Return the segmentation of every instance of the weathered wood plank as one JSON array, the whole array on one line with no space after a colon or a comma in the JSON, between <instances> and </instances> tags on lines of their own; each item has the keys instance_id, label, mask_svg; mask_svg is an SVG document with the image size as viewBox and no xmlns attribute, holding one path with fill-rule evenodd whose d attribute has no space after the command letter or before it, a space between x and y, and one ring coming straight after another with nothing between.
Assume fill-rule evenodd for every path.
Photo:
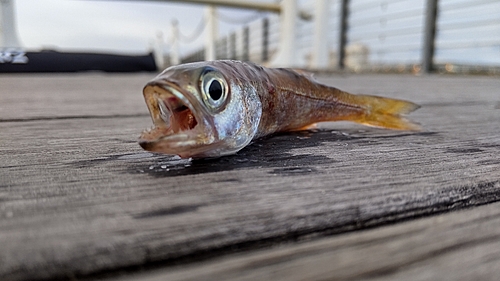
<instances>
[{"instance_id":1,"label":"weathered wood plank","mask_svg":"<svg viewBox=\"0 0 500 281\"><path fill-rule=\"evenodd\" d=\"M123 74L117 75L109 74L94 73L90 74L42 74L4 75L0 76L0 120L13 120L68 117L101 116L115 116L147 114L142 95L142 89L146 82L152 78L155 74Z\"/></svg>"},{"instance_id":2,"label":"weathered wood plank","mask_svg":"<svg viewBox=\"0 0 500 281\"><path fill-rule=\"evenodd\" d=\"M0 123L0 280L35 280L81 276L157 262L184 260L209 253L216 255L274 244L376 226L440 212L497 201L500 197L500 163L498 156L500 145L500 115L495 103L499 98L494 89L498 82L484 78L470 79L468 84L449 78L403 76L404 84L393 77L377 76L388 83L374 86L390 96L403 96L423 103L424 107L411 116L428 130L417 134L386 131L339 123L324 125L326 129L316 132L301 132L275 136L257 142L235 156L212 160L191 162L142 152L134 140L142 128L149 126L149 117L145 115L127 117L39 120ZM379 92L368 90L377 79L361 76L356 79L347 77L338 81L358 81L354 89L373 94ZM479 81L480 92L472 81ZM434 92L443 91L439 99Z\"/></svg>"},{"instance_id":3,"label":"weathered wood plank","mask_svg":"<svg viewBox=\"0 0 500 281\"><path fill-rule=\"evenodd\" d=\"M91 74L53 74L1 75L0 80L0 120L10 120L64 117L129 115L147 114L147 109L142 98L142 88L148 80L152 79L153 74L123 74L117 75L93 73ZM407 75L336 75L327 76L318 76L318 80L353 93L363 93L404 98L427 105L438 106L453 102L458 103L499 102L497 91L500 86L500 81L495 77L441 76L429 76L418 77ZM448 99L453 96L453 100Z\"/></svg>"},{"instance_id":4,"label":"weathered wood plank","mask_svg":"<svg viewBox=\"0 0 500 281\"><path fill-rule=\"evenodd\" d=\"M259 251L249 254L239 254L182 267L172 267L124 277L113 277L105 280L123 281L134 280L151 281L168 280L172 281L205 280L227 281L234 280L355 280L497 280L500 275L500 202L470 210L451 213L363 232L351 233L295 245L281 245L272 249Z\"/></svg>"}]
</instances>

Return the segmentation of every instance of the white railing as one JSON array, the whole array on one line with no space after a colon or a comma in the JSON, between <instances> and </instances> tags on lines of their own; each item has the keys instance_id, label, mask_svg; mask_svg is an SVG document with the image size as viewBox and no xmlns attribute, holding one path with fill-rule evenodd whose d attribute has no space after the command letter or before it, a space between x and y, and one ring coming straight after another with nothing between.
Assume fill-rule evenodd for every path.
<instances>
[{"instance_id":1,"label":"white railing","mask_svg":"<svg viewBox=\"0 0 500 281\"><path fill-rule=\"evenodd\" d=\"M429 72L437 70L454 71L461 69L472 69L464 65L475 65L474 69L488 69L500 74L500 1L496 0L337 0L330 0L327 7L328 11L327 31L324 35L326 39L328 58L327 69L336 69L344 67L356 70L372 69L393 69L416 72L421 71ZM266 14L269 21L267 39L264 34L263 18L242 26L240 30L220 40L226 44L226 53L219 53L221 58L248 60L260 63L268 63L279 50L280 22L279 16ZM315 22L303 20L297 17L296 23L297 27L296 32L297 43L295 52L299 66L309 68L316 68L312 58L316 49L314 37ZM303 11L314 11L315 0L310 0L299 7ZM244 46L245 30L249 31L248 47ZM261 54L266 47L268 51L267 57ZM343 19L346 23L344 31L340 23ZM341 33L345 34L345 40L341 40ZM434 5L436 14L431 13ZM237 42L234 48L231 42ZM341 5L347 5L344 10ZM198 55L203 54L201 49ZM268 44L263 44L268 39Z\"/></svg>"}]
</instances>

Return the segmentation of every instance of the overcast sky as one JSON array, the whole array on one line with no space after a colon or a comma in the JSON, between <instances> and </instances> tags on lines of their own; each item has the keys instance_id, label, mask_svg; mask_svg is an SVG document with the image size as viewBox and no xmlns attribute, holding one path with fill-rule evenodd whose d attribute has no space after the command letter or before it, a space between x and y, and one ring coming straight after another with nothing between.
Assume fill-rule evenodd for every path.
<instances>
[{"instance_id":1,"label":"overcast sky","mask_svg":"<svg viewBox=\"0 0 500 281\"><path fill-rule=\"evenodd\" d=\"M195 30L204 14L204 7L199 5L168 2L128 1L74 0L15 0L15 5L18 36L22 46L28 49L46 49L110 51L141 53L147 52L151 42L158 32L162 32L166 40L170 35L171 20L178 19L182 33L188 36ZM255 15L256 11L246 11L235 9L220 9L220 12L237 19ZM220 35L226 34L233 30L238 29L238 25L219 22ZM184 47L183 51L192 50L203 43L203 34L195 43Z\"/></svg>"},{"instance_id":2,"label":"overcast sky","mask_svg":"<svg viewBox=\"0 0 500 281\"><path fill-rule=\"evenodd\" d=\"M185 35L191 35L201 21L204 14L204 6L182 3L136 0L110 1L96 0L14 0L18 35L21 45L28 50L51 49L67 51L88 51L133 53L138 54L148 52L158 33L162 32L166 41L171 36L171 21L178 19L181 32ZM469 63L500 64L500 26L498 22L498 14L500 10L500 0L486 1L476 0L471 2L472 6L461 10L440 11L439 18L444 24L462 24L469 22L490 21L481 26L471 25L474 29L463 26L459 28L438 29L437 46L452 45L447 49L437 49L437 58L442 62L455 61ZM415 35L417 39L411 40L400 37L394 37L398 42L376 39L373 43L363 36L357 36L353 31L350 35L353 42L362 41L369 45L373 52L372 58L376 58L378 45L382 48L399 43L410 44L416 52L408 53L409 60L415 61L420 51L419 31L407 35ZM380 5L370 10L364 9L371 14L357 13L362 17L384 16L387 3L398 11L423 8L425 1L405 0L407 1L384 1L385 5ZM226 18L242 19L257 15L255 11L247 11L230 8L219 8L218 12ZM362 25L361 33L380 32L385 33L392 28L399 28L398 21L389 20L386 28L381 21L369 26ZM241 29L241 25L219 21L219 35L224 36L233 31ZM185 55L201 47L204 41L204 33L192 45L181 44L181 54ZM441 6L447 7L469 1L441 0ZM372 0L358 1L354 11L361 8ZM417 30L422 29L419 25L423 20L423 11L420 17L415 18ZM337 38L337 29L333 28L328 35L333 38ZM397 61L401 61L403 54L399 53L385 55L394 55ZM465 44L468 48L456 48L461 44ZM257 0L265 2L275 2L275 0ZM338 18L331 17L336 23ZM309 48L310 41L305 42ZM311 1L299 0L303 3Z\"/></svg>"}]
</instances>

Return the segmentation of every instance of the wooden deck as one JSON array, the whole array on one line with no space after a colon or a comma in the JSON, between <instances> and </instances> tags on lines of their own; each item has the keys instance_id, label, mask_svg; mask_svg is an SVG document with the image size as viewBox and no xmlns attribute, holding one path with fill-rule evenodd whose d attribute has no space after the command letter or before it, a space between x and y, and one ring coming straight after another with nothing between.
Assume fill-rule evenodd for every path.
<instances>
[{"instance_id":1,"label":"wooden deck","mask_svg":"<svg viewBox=\"0 0 500 281\"><path fill-rule=\"evenodd\" d=\"M0 75L0 280L422 280L497 280L500 275L500 102L500 79L496 77L379 75L342 75L320 76L318 80L351 92L402 98L422 104L422 108L411 114L411 119L421 123L426 130L418 133L397 132L364 127L348 123L330 123L322 125L320 130L282 134L259 140L236 155L212 160L191 161L144 152L136 143L138 133L152 124L140 91L151 74L108 75L96 73L55 75Z\"/></svg>"}]
</instances>

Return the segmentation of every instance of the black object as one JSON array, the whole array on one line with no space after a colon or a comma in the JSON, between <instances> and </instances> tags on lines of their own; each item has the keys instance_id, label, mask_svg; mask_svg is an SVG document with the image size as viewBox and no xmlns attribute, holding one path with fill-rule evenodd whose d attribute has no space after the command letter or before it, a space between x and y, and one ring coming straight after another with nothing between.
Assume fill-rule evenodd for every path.
<instances>
[{"instance_id":1,"label":"black object","mask_svg":"<svg viewBox=\"0 0 500 281\"><path fill-rule=\"evenodd\" d=\"M115 72L137 72L146 71L150 72L157 71L157 67L152 53L145 55L136 56L112 54L96 53L62 52L55 51L25 52L18 49L13 50L0 50L0 73L44 72L69 72L92 71Z\"/></svg>"}]
</instances>

